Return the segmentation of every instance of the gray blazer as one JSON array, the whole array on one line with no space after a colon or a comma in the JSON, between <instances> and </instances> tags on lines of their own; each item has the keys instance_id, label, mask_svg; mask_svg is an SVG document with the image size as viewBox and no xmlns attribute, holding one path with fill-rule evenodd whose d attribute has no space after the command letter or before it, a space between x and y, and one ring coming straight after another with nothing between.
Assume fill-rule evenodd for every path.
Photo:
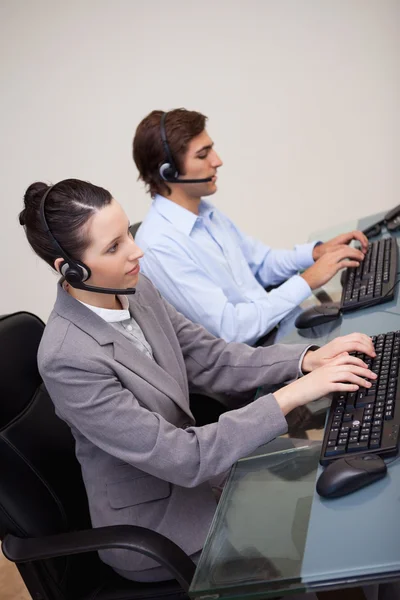
<instances>
[{"instance_id":1,"label":"gray blazer","mask_svg":"<svg viewBox=\"0 0 400 600\"><path fill-rule=\"evenodd\" d=\"M224 413L216 423L197 428L189 404L189 389L191 385L207 393L233 393L240 396L264 383L283 383L297 378L299 359L306 346L298 345L252 348L244 344L228 343L211 335L203 328L187 320L163 299L148 279L141 275L136 294L130 297L130 309L153 350L155 361L140 352L118 331L58 286L57 300L44 332L38 355L39 369L59 416L69 424L76 442L76 453L81 466L88 497L93 526L133 524L156 530L174 541L189 554L199 551L203 546L216 506L209 480L229 469L235 461L287 430L286 421L273 395L269 394L241 408ZM158 566L153 560L122 550L100 552L103 561L122 570L138 571Z\"/></svg>"}]
</instances>

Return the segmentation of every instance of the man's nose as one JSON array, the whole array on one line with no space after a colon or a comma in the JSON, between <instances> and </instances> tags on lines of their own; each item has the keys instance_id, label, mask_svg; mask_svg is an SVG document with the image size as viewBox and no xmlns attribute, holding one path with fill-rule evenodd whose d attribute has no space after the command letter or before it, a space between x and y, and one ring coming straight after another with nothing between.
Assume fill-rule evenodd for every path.
<instances>
[{"instance_id":1,"label":"man's nose","mask_svg":"<svg viewBox=\"0 0 400 600\"><path fill-rule=\"evenodd\" d=\"M212 166L215 168L217 168L223 165L223 163L221 159L218 154L214 151L213 150L212 162Z\"/></svg>"}]
</instances>

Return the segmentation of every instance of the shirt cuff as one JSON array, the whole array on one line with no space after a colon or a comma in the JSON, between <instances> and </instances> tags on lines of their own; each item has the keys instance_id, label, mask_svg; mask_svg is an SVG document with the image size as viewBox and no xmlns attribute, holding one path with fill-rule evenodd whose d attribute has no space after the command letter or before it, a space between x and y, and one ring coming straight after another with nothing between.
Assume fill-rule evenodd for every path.
<instances>
[{"instance_id":1,"label":"shirt cuff","mask_svg":"<svg viewBox=\"0 0 400 600\"><path fill-rule=\"evenodd\" d=\"M312 255L314 247L321 242L315 241L312 242L295 246L296 258L297 265L299 270L306 269L314 264L314 260Z\"/></svg>"},{"instance_id":2,"label":"shirt cuff","mask_svg":"<svg viewBox=\"0 0 400 600\"><path fill-rule=\"evenodd\" d=\"M298 377L301 377L305 375L306 374L302 371L301 367L305 354L310 350L318 350L319 348L319 346L315 345L310 345L304 350L300 357L298 367Z\"/></svg>"},{"instance_id":3,"label":"shirt cuff","mask_svg":"<svg viewBox=\"0 0 400 600\"><path fill-rule=\"evenodd\" d=\"M312 294L312 290L304 278L299 275L294 275L281 285L279 289L282 293L284 292L285 297L296 306L300 304Z\"/></svg>"}]
</instances>

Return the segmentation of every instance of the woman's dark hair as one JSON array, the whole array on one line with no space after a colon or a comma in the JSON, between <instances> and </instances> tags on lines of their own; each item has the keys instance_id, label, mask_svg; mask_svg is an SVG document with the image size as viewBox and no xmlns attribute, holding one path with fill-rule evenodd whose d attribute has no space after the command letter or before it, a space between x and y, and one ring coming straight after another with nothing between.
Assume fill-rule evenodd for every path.
<instances>
[{"instance_id":1,"label":"woman's dark hair","mask_svg":"<svg viewBox=\"0 0 400 600\"><path fill-rule=\"evenodd\" d=\"M155 110L145 117L137 127L133 141L133 158L139 173L139 179L143 180L152 197L157 193L170 195L171 190L165 181L160 176L159 169L162 164L168 161L162 142L160 128L161 117L164 111ZM183 175L183 161L189 142L195 137L204 131L207 117L197 111L189 111L183 108L168 111L165 123L166 138L179 173Z\"/></svg>"},{"instance_id":2,"label":"woman's dark hair","mask_svg":"<svg viewBox=\"0 0 400 600\"><path fill-rule=\"evenodd\" d=\"M109 204L112 199L111 192L87 182L75 179L68 179L55 184L47 196L44 207L46 220L49 228L56 240L70 257L76 260L80 260L85 250L90 245L90 239L85 233L85 226L90 218L100 209ZM19 223L24 226L27 238L35 253L54 268L54 262L60 255L45 228L40 215L40 206L42 198L50 186L42 182L37 182L30 185L24 194L24 208L19 215Z\"/></svg>"}]
</instances>

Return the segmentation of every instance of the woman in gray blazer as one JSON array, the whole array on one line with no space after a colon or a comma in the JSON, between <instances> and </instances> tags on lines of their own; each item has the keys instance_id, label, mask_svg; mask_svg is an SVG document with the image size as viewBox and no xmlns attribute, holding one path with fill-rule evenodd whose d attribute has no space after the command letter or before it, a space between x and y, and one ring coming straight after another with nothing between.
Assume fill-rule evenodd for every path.
<instances>
[{"instance_id":1,"label":"woman in gray blazer","mask_svg":"<svg viewBox=\"0 0 400 600\"><path fill-rule=\"evenodd\" d=\"M43 183L32 184L26 191L20 219L33 250L62 276L57 286L57 298L43 335L38 357L39 369L60 418L66 421L72 430L87 492L93 526L133 524L151 528L165 535L196 558L204 543L217 504L212 488L235 462L287 430L285 415L292 409L334 391L355 391L360 386L368 387L375 376L361 360L347 354L354 350L374 356L373 346L368 336L356 334L336 339L320 349L303 345L278 345L254 348L217 339L200 326L189 321L168 304L149 281L139 274L139 260L143 254L130 235L128 217L108 191L83 181L65 180L50 187ZM101 551L101 559L127 578L143 581L165 579L169 576L151 559L122 550ZM192 386L207 393L229 394L235 408L223 414L216 423L197 427L189 404L189 391ZM254 389L267 382L284 386L277 391L250 402Z\"/></svg>"}]
</instances>

